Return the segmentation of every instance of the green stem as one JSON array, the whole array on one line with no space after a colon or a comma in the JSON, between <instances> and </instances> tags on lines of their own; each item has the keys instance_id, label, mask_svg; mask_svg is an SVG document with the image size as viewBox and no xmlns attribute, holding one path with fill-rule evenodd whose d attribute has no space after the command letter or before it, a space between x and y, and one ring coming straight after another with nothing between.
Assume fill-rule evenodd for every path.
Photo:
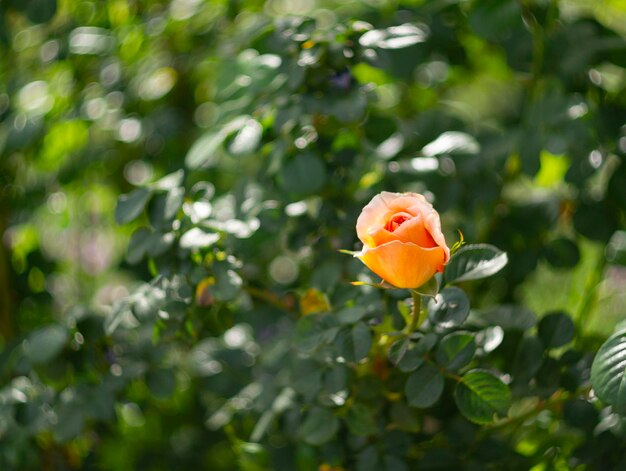
<instances>
[{"instance_id":1,"label":"green stem","mask_svg":"<svg viewBox=\"0 0 626 471\"><path fill-rule=\"evenodd\" d=\"M422 325L426 318L427 312L425 309L422 309L421 302L421 295L415 291L411 290L411 292L413 303L411 318L411 322L406 326L405 332L407 336L411 335L414 331Z\"/></svg>"},{"instance_id":2,"label":"green stem","mask_svg":"<svg viewBox=\"0 0 626 471\"><path fill-rule=\"evenodd\" d=\"M598 301L599 295L599 286L602 281L606 264L606 258L603 250L598 255L597 261L592 269L587 275L583 292L575 317L579 338L582 338L582 334L589 322L590 315L594 309Z\"/></svg>"},{"instance_id":3,"label":"green stem","mask_svg":"<svg viewBox=\"0 0 626 471\"><path fill-rule=\"evenodd\" d=\"M14 333L13 318L13 308L12 303L13 295L12 290L10 260L10 253L4 246L0 239L0 337L6 341L13 338ZM8 201L4 199L0 199L0 238L2 237L8 224L8 211L4 209L9 207Z\"/></svg>"},{"instance_id":4,"label":"green stem","mask_svg":"<svg viewBox=\"0 0 626 471\"><path fill-rule=\"evenodd\" d=\"M559 405L580 397L587 397L591 389L591 386L584 386L573 392L562 390L558 390L549 398L544 400L540 400L534 408L518 416L506 418L495 424L484 428L481 434L484 436L495 431L500 431L512 427L516 430L522 424L526 421L536 416L541 412L548 409L553 409Z\"/></svg>"}]
</instances>

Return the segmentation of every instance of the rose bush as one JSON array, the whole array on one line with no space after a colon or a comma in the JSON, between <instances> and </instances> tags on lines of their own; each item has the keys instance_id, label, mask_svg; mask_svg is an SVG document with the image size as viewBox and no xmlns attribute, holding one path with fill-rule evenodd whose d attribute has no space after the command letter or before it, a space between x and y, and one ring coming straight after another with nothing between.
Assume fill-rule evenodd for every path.
<instances>
[{"instance_id":1,"label":"rose bush","mask_svg":"<svg viewBox=\"0 0 626 471\"><path fill-rule=\"evenodd\" d=\"M626 215L625 113L626 13L604 1L589 9L576 0L539 1L259 2L26 0L0 2L0 246L0 470L134 470L208 469L219 471L597 470L626 469L626 390L623 385L626 345L625 315ZM354 250L389 283L414 286L436 273L424 286L406 290L350 282L372 273L361 261L338 253L339 247ZM433 195L445 228L462 230L469 243L447 255L435 211L417 194ZM354 225L363 211L357 240Z\"/></svg>"},{"instance_id":2,"label":"rose bush","mask_svg":"<svg viewBox=\"0 0 626 471\"><path fill-rule=\"evenodd\" d=\"M363 244L363 249L355 255L367 266L385 281L398 288L416 288L422 286L437 272L442 272L444 266L450 258L450 252L441 229L441 222L438 214L424 196L416 193L402 193L382 192L374 197L363 209L357 221L356 230L359 238Z\"/></svg>"}]
</instances>

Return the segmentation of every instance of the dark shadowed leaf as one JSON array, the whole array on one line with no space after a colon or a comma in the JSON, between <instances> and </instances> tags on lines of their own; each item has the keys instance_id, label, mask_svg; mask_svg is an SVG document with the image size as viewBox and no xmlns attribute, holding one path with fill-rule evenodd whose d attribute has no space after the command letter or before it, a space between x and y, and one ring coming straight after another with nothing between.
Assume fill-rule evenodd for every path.
<instances>
[{"instance_id":1,"label":"dark shadowed leaf","mask_svg":"<svg viewBox=\"0 0 626 471\"><path fill-rule=\"evenodd\" d=\"M576 266L580 259L580 252L577 244L573 240L565 238L559 238L552 241L545 247L544 256L549 264L557 268L572 268Z\"/></svg>"},{"instance_id":2,"label":"dark shadowed leaf","mask_svg":"<svg viewBox=\"0 0 626 471\"><path fill-rule=\"evenodd\" d=\"M51 361L64 347L69 337L67 329L63 326L56 324L51 324L30 333L24 344L25 353L32 363L41 364Z\"/></svg>"},{"instance_id":3,"label":"dark shadowed leaf","mask_svg":"<svg viewBox=\"0 0 626 471\"><path fill-rule=\"evenodd\" d=\"M348 411L346 414L346 422L351 433L355 435L369 435L377 432L377 428L374 416L372 410L364 404L354 404Z\"/></svg>"},{"instance_id":4,"label":"dark shadowed leaf","mask_svg":"<svg viewBox=\"0 0 626 471\"><path fill-rule=\"evenodd\" d=\"M425 363L410 375L405 386L405 392L408 403L413 407L424 408L432 406L440 397L443 391L444 385L444 378L434 366Z\"/></svg>"},{"instance_id":5,"label":"dark shadowed leaf","mask_svg":"<svg viewBox=\"0 0 626 471\"><path fill-rule=\"evenodd\" d=\"M527 308L515 305L505 305L482 311L473 311L467 322L481 327L500 326L504 330L528 330L536 324L536 318L534 313Z\"/></svg>"},{"instance_id":6,"label":"dark shadowed leaf","mask_svg":"<svg viewBox=\"0 0 626 471\"><path fill-rule=\"evenodd\" d=\"M294 344L297 350L303 353L311 353L322 344L326 344L332 342L339 331L338 321L331 315L326 315L312 314L302 318L297 322L294 334Z\"/></svg>"},{"instance_id":7,"label":"dark shadowed leaf","mask_svg":"<svg viewBox=\"0 0 626 471\"><path fill-rule=\"evenodd\" d=\"M469 314L470 310L470 305L469 300L463 290L456 287L446 287L435 298L429 301L428 306L429 318L432 323L444 328L449 328L461 325L465 320Z\"/></svg>"},{"instance_id":8,"label":"dark shadowed leaf","mask_svg":"<svg viewBox=\"0 0 626 471\"><path fill-rule=\"evenodd\" d=\"M435 353L435 359L440 365L451 371L455 371L467 365L473 358L476 348L474 337L470 332L454 332L442 338Z\"/></svg>"},{"instance_id":9,"label":"dark shadowed leaf","mask_svg":"<svg viewBox=\"0 0 626 471\"><path fill-rule=\"evenodd\" d=\"M145 227L141 227L134 231L130 239L127 251L126 260L131 264L136 264L144 258L150 244L150 238L151 234L149 229Z\"/></svg>"},{"instance_id":10,"label":"dark shadowed leaf","mask_svg":"<svg viewBox=\"0 0 626 471\"><path fill-rule=\"evenodd\" d=\"M541 368L544 358L544 354L545 348L543 343L539 337L528 335L521 339L518 346L517 351L512 364L512 372L515 385L524 386L534 377Z\"/></svg>"},{"instance_id":11,"label":"dark shadowed leaf","mask_svg":"<svg viewBox=\"0 0 626 471\"><path fill-rule=\"evenodd\" d=\"M568 343L573 340L575 332L575 327L574 323L569 315L563 312L554 312L546 315L541 319L538 325L538 335L542 340L544 344L547 348L558 348Z\"/></svg>"},{"instance_id":12,"label":"dark shadowed leaf","mask_svg":"<svg viewBox=\"0 0 626 471\"><path fill-rule=\"evenodd\" d=\"M281 185L287 192L301 194L311 194L320 190L324 185L327 178L326 169L319 157L314 154L308 153L303 153L296 156L284 166L280 174L280 181Z\"/></svg>"},{"instance_id":13,"label":"dark shadowed leaf","mask_svg":"<svg viewBox=\"0 0 626 471\"><path fill-rule=\"evenodd\" d=\"M315 407L309 411L306 418L300 427L299 434L303 441L312 445L320 445L327 442L333 438L337 431L339 426L339 421L332 412L327 409Z\"/></svg>"}]
</instances>

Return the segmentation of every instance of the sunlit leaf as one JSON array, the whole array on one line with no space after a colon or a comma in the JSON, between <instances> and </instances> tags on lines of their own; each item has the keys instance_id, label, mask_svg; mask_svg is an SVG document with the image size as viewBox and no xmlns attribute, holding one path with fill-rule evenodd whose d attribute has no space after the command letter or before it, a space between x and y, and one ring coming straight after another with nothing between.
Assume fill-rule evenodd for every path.
<instances>
[{"instance_id":1,"label":"sunlit leaf","mask_svg":"<svg viewBox=\"0 0 626 471\"><path fill-rule=\"evenodd\" d=\"M591 383L597 396L606 403L611 405L615 410L622 413L626 412L626 330L621 330L614 334L602 344L594 359L591 370Z\"/></svg>"},{"instance_id":2,"label":"sunlit leaf","mask_svg":"<svg viewBox=\"0 0 626 471\"><path fill-rule=\"evenodd\" d=\"M502 269L508 262L508 258L506 253L501 251L492 245L484 244L478 244L474 245L467 245L458 250L445 267L444 276L446 283L474 280L485 278L493 275Z\"/></svg>"},{"instance_id":3,"label":"sunlit leaf","mask_svg":"<svg viewBox=\"0 0 626 471\"><path fill-rule=\"evenodd\" d=\"M207 232L197 226L184 233L180 240L180 247L184 249L196 249L209 247L217 242L220 238L219 234L212 232Z\"/></svg>"},{"instance_id":4,"label":"sunlit leaf","mask_svg":"<svg viewBox=\"0 0 626 471\"><path fill-rule=\"evenodd\" d=\"M492 373L485 370L476 369L470 371L463 376L457 385L455 391L455 401L461 413L469 420L478 424L485 424L492 423L495 419L497 415L504 415L510 406L511 400L511 394L508 386Z\"/></svg>"}]
</instances>

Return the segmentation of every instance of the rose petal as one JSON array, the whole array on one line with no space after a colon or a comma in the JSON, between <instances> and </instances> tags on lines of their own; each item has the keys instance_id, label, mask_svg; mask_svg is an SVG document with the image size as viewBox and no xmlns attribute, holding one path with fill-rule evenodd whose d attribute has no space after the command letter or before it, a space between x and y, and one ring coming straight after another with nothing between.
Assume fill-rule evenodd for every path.
<instances>
[{"instance_id":1,"label":"rose petal","mask_svg":"<svg viewBox=\"0 0 626 471\"><path fill-rule=\"evenodd\" d=\"M442 232L441 227L441 223L440 218L438 213L433 209L432 213L428 215L425 219L425 227L432 237L437 245L443 249L445 254L444 263L447 263L450 257L450 252L449 248L446 243L445 238Z\"/></svg>"},{"instance_id":2,"label":"rose petal","mask_svg":"<svg viewBox=\"0 0 626 471\"><path fill-rule=\"evenodd\" d=\"M361 253L356 255L365 265L387 282L399 288L416 288L424 284L438 271L442 271L446 255L443 247L423 248L411 243L405 243L398 241L393 241L374 248L365 248Z\"/></svg>"},{"instance_id":3,"label":"rose petal","mask_svg":"<svg viewBox=\"0 0 626 471\"><path fill-rule=\"evenodd\" d=\"M384 226L384 219L389 210L389 204L400 195L396 193L382 192L374 197L363 209L357 220L356 228L358 238L367 246L376 246L369 231L371 229L377 229Z\"/></svg>"},{"instance_id":4,"label":"rose petal","mask_svg":"<svg viewBox=\"0 0 626 471\"><path fill-rule=\"evenodd\" d=\"M371 233L377 229L385 226L386 220L398 212L404 211L416 216L421 213L421 209L426 205L433 208L422 195L415 193L404 193L382 192L372 198L372 199L363 209L357 220L356 228L358 237L365 246L372 247L376 245L372 237Z\"/></svg>"},{"instance_id":5,"label":"rose petal","mask_svg":"<svg viewBox=\"0 0 626 471\"><path fill-rule=\"evenodd\" d=\"M427 229L425 225L426 224L421 215L406 221L398 227L394 233L396 240L399 240L403 242L410 242L424 248L430 248L438 245Z\"/></svg>"},{"instance_id":6,"label":"rose petal","mask_svg":"<svg viewBox=\"0 0 626 471\"><path fill-rule=\"evenodd\" d=\"M394 232L390 232L383 227L379 227L367 232L370 238L371 236L371 243L370 247L374 247L382 245L390 242L399 240L403 241L396 236Z\"/></svg>"}]
</instances>

